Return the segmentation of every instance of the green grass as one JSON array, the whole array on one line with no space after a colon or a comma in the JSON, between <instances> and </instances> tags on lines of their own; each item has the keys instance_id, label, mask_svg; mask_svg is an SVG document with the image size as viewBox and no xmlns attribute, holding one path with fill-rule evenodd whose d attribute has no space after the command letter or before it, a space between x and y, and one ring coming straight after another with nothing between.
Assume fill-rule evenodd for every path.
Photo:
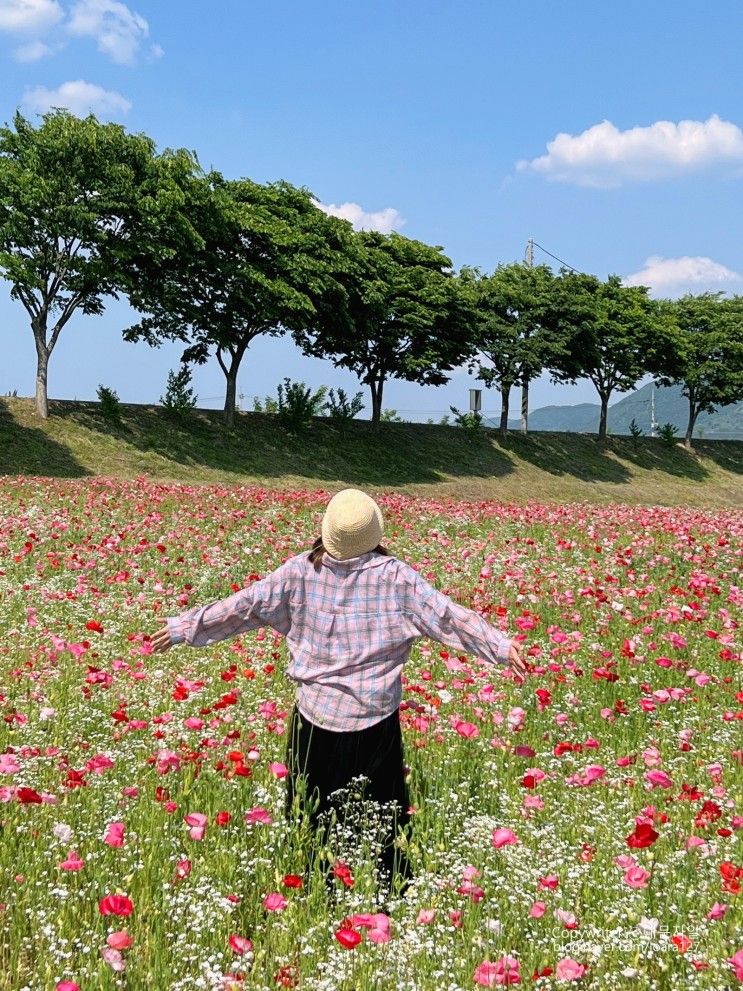
<instances>
[{"instance_id":1,"label":"green grass","mask_svg":"<svg viewBox=\"0 0 743 991\"><path fill-rule=\"evenodd\" d=\"M199 410L183 421L174 420L158 407L124 405L121 426L111 426L102 417L98 403L51 401L49 421L38 419L31 400L6 398L0 401L0 474L64 477L105 476L124 478L141 476L188 483L257 482L275 488L335 488L346 485L442 498L493 499L510 502L569 502L574 501L733 506L743 505L743 442L698 441L691 453L680 446L670 449L652 438L610 437L602 446L594 435L539 433L499 440L493 431L472 441L458 427L400 423L384 424L376 435L367 421L355 421L342 433L327 419L317 419L303 436L287 435L274 417L262 414L239 414L234 430L225 429L220 412Z\"/></svg>"}]
</instances>

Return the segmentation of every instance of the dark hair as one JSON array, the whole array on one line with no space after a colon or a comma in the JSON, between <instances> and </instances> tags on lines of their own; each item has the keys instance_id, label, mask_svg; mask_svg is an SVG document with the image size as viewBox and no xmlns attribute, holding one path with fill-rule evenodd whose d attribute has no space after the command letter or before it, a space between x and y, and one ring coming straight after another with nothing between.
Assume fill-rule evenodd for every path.
<instances>
[{"instance_id":1,"label":"dark hair","mask_svg":"<svg viewBox=\"0 0 743 991\"><path fill-rule=\"evenodd\" d=\"M316 570L320 570L322 563L322 558L326 550L322 542L322 538L318 537L314 542L309 553L309 560L314 566ZM387 549L380 544L372 550L376 553L385 556L389 556Z\"/></svg>"}]
</instances>

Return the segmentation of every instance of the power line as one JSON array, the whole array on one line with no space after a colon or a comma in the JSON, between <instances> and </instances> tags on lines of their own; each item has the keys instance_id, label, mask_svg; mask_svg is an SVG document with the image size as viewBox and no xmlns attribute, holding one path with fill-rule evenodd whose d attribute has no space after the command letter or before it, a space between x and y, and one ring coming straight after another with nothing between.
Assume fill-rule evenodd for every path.
<instances>
[{"instance_id":1,"label":"power line","mask_svg":"<svg viewBox=\"0 0 743 991\"><path fill-rule=\"evenodd\" d=\"M552 253L531 238L531 244L536 247L549 256L560 263L564 267L577 274L580 274L580 270L577 269L565 262L557 256Z\"/></svg>"}]
</instances>

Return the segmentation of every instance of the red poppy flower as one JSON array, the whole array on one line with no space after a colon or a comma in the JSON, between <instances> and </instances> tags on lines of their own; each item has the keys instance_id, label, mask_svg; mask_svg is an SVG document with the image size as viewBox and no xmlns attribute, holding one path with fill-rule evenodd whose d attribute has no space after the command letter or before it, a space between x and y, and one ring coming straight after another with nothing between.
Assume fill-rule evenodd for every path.
<instances>
[{"instance_id":1,"label":"red poppy flower","mask_svg":"<svg viewBox=\"0 0 743 991\"><path fill-rule=\"evenodd\" d=\"M40 794L32 788L24 787L19 787L16 792L16 797L21 804L41 804L43 800Z\"/></svg>"},{"instance_id":2,"label":"red poppy flower","mask_svg":"<svg viewBox=\"0 0 743 991\"><path fill-rule=\"evenodd\" d=\"M643 823L636 826L634 831L626 839L628 846L634 849L642 849L651 846L658 838L659 834L654 830L652 826L646 823Z\"/></svg>"},{"instance_id":3,"label":"red poppy flower","mask_svg":"<svg viewBox=\"0 0 743 991\"><path fill-rule=\"evenodd\" d=\"M129 898L124 895L115 894L108 895L101 899L99 903L99 911L101 915L106 916L110 915L123 916L128 916L132 914L133 910L133 904Z\"/></svg>"},{"instance_id":4,"label":"red poppy flower","mask_svg":"<svg viewBox=\"0 0 743 991\"><path fill-rule=\"evenodd\" d=\"M342 946L347 949L353 949L360 943L362 938L360 933L356 930L352 928L339 928L335 933L335 937Z\"/></svg>"},{"instance_id":5,"label":"red poppy flower","mask_svg":"<svg viewBox=\"0 0 743 991\"><path fill-rule=\"evenodd\" d=\"M683 934L677 934L672 937L672 941L681 954L685 954L692 944L692 942L690 938Z\"/></svg>"}]
</instances>

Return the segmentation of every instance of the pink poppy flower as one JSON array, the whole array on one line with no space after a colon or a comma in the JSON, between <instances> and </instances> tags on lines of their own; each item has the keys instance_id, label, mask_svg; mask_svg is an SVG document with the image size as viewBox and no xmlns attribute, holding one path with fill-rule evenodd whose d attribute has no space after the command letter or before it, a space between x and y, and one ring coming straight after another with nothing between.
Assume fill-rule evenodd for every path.
<instances>
[{"instance_id":1,"label":"pink poppy flower","mask_svg":"<svg viewBox=\"0 0 743 991\"><path fill-rule=\"evenodd\" d=\"M693 835L687 838L685 845L687 849L692 849L706 846L706 841L701 837Z\"/></svg>"},{"instance_id":2,"label":"pink poppy flower","mask_svg":"<svg viewBox=\"0 0 743 991\"><path fill-rule=\"evenodd\" d=\"M67 871L80 871L85 865L85 861L81 859L75 850L70 850L66 859L59 864L60 869Z\"/></svg>"},{"instance_id":3,"label":"pink poppy flower","mask_svg":"<svg viewBox=\"0 0 743 991\"><path fill-rule=\"evenodd\" d=\"M132 936L125 930L121 930L112 933L108 935L106 941L110 948L120 951L128 949L132 946L134 941Z\"/></svg>"},{"instance_id":4,"label":"pink poppy flower","mask_svg":"<svg viewBox=\"0 0 743 991\"><path fill-rule=\"evenodd\" d=\"M661 770L653 770L645 773L644 776L645 781L652 787L650 788L658 787L669 788L673 787L673 781L667 773Z\"/></svg>"},{"instance_id":5,"label":"pink poppy flower","mask_svg":"<svg viewBox=\"0 0 743 991\"><path fill-rule=\"evenodd\" d=\"M262 902L267 911L278 912L283 911L288 903L286 898L278 892L273 892L265 895Z\"/></svg>"},{"instance_id":6,"label":"pink poppy flower","mask_svg":"<svg viewBox=\"0 0 743 991\"><path fill-rule=\"evenodd\" d=\"M494 848L499 849L505 846L519 843L518 838L514 832L510 829L501 827L494 830L491 841Z\"/></svg>"},{"instance_id":7,"label":"pink poppy flower","mask_svg":"<svg viewBox=\"0 0 743 991\"><path fill-rule=\"evenodd\" d=\"M546 904L541 901L535 901L532 905L530 909L529 916L536 918L541 918L544 914L546 910Z\"/></svg>"},{"instance_id":8,"label":"pink poppy flower","mask_svg":"<svg viewBox=\"0 0 743 991\"><path fill-rule=\"evenodd\" d=\"M718 921L722 919L727 911L729 906L723 903L715 902L706 916L707 920L714 921Z\"/></svg>"},{"instance_id":9,"label":"pink poppy flower","mask_svg":"<svg viewBox=\"0 0 743 991\"><path fill-rule=\"evenodd\" d=\"M126 964L120 952L117 950L107 946L100 952L105 962L116 972L122 972L125 970Z\"/></svg>"},{"instance_id":10,"label":"pink poppy flower","mask_svg":"<svg viewBox=\"0 0 743 991\"><path fill-rule=\"evenodd\" d=\"M124 845L125 824L122 822L116 822L109 824L107 832L103 842L112 847L120 847Z\"/></svg>"},{"instance_id":11,"label":"pink poppy flower","mask_svg":"<svg viewBox=\"0 0 743 991\"><path fill-rule=\"evenodd\" d=\"M208 818L204 813L189 813L184 817L184 821L190 826L189 834L192 840L200 841L204 839Z\"/></svg>"},{"instance_id":12,"label":"pink poppy flower","mask_svg":"<svg viewBox=\"0 0 743 991\"><path fill-rule=\"evenodd\" d=\"M452 723L453 727L459 735L467 739L479 737L479 728L474 724L458 718L459 717L452 717Z\"/></svg>"},{"instance_id":13,"label":"pink poppy flower","mask_svg":"<svg viewBox=\"0 0 743 991\"><path fill-rule=\"evenodd\" d=\"M637 865L635 859L630 855L623 854L618 856L614 859L614 863L621 869L626 870Z\"/></svg>"},{"instance_id":14,"label":"pink poppy flower","mask_svg":"<svg viewBox=\"0 0 743 991\"><path fill-rule=\"evenodd\" d=\"M229 937L229 944L234 953L238 955L244 955L253 952L253 945L251 940L240 935L234 934Z\"/></svg>"},{"instance_id":15,"label":"pink poppy flower","mask_svg":"<svg viewBox=\"0 0 743 991\"><path fill-rule=\"evenodd\" d=\"M64 980L59 982L55 985L55 991L81 991L80 985L73 981Z\"/></svg>"},{"instance_id":16,"label":"pink poppy flower","mask_svg":"<svg viewBox=\"0 0 743 991\"><path fill-rule=\"evenodd\" d=\"M735 954L727 960L733 970L734 973L737 980L743 982L743 948L738 950L737 950Z\"/></svg>"},{"instance_id":17,"label":"pink poppy flower","mask_svg":"<svg viewBox=\"0 0 743 991\"><path fill-rule=\"evenodd\" d=\"M282 779L286 777L288 773L288 769L285 764L278 762L272 762L269 766L269 770L272 775L278 779Z\"/></svg>"},{"instance_id":18,"label":"pink poppy flower","mask_svg":"<svg viewBox=\"0 0 743 991\"><path fill-rule=\"evenodd\" d=\"M436 916L436 909L421 909L418 914L416 921L417 924L425 925L433 922Z\"/></svg>"},{"instance_id":19,"label":"pink poppy flower","mask_svg":"<svg viewBox=\"0 0 743 991\"><path fill-rule=\"evenodd\" d=\"M166 749L160 751L156 757L156 769L159 774L166 774L171 771L176 772L180 769L180 757L175 753Z\"/></svg>"},{"instance_id":20,"label":"pink poppy flower","mask_svg":"<svg viewBox=\"0 0 743 991\"><path fill-rule=\"evenodd\" d=\"M647 887L648 882L651 876L649 872L638 866L634 867L630 867L626 872L623 879L628 886L638 889Z\"/></svg>"},{"instance_id":21,"label":"pink poppy flower","mask_svg":"<svg viewBox=\"0 0 743 991\"><path fill-rule=\"evenodd\" d=\"M495 962L483 961L476 969L473 978L475 983L483 987L507 986L521 983L521 977L519 972L520 962L511 956L504 956Z\"/></svg>"},{"instance_id":22,"label":"pink poppy flower","mask_svg":"<svg viewBox=\"0 0 743 991\"><path fill-rule=\"evenodd\" d=\"M264 808L259 806L251 809L245 813L245 821L249 824L271 824L273 820L271 814Z\"/></svg>"},{"instance_id":23,"label":"pink poppy flower","mask_svg":"<svg viewBox=\"0 0 743 991\"><path fill-rule=\"evenodd\" d=\"M558 981L577 980L584 976L588 969L586 965L579 963L571 958L564 958L557 963L556 970L556 976Z\"/></svg>"},{"instance_id":24,"label":"pink poppy flower","mask_svg":"<svg viewBox=\"0 0 743 991\"><path fill-rule=\"evenodd\" d=\"M4 753L6 754L0 754L0 774L9 775L15 774L21 772L21 766L17 761L16 755Z\"/></svg>"}]
</instances>

